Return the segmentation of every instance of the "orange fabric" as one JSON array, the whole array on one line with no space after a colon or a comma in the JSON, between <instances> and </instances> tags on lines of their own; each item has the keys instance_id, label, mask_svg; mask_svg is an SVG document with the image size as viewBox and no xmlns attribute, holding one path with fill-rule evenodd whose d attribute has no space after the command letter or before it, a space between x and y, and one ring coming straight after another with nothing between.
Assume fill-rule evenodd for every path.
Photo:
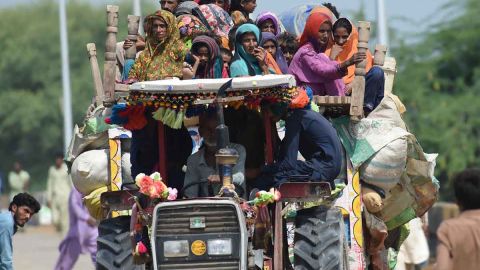
<instances>
[{"instance_id":1,"label":"orange fabric","mask_svg":"<svg viewBox=\"0 0 480 270\"><path fill-rule=\"evenodd\" d=\"M297 91L296 96L293 97L289 106L289 108L295 109L304 108L310 101L305 89L301 88L297 88Z\"/></svg>"},{"instance_id":2,"label":"orange fabric","mask_svg":"<svg viewBox=\"0 0 480 270\"><path fill-rule=\"evenodd\" d=\"M358 52L358 31L354 24L350 22L352 26L352 31L346 43L342 46L342 50L334 60L335 60L341 63L351 58L354 54ZM355 73L355 65L347 66L347 75L343 77L344 84L349 84L354 81ZM373 64L373 58L369 50L367 50L367 56L366 73L370 70ZM328 47L325 52L326 55L330 57L331 53L331 47Z\"/></svg>"},{"instance_id":3,"label":"orange fabric","mask_svg":"<svg viewBox=\"0 0 480 270\"><path fill-rule=\"evenodd\" d=\"M335 20L335 15L327 8L323 6L317 6L319 7L315 7L311 12L312 13L321 13L327 15L332 23L332 25Z\"/></svg>"},{"instance_id":4,"label":"orange fabric","mask_svg":"<svg viewBox=\"0 0 480 270\"><path fill-rule=\"evenodd\" d=\"M283 74L281 70L276 62L275 58L269 53L267 51L266 54L265 61L269 68L274 70L275 72L275 74L279 75Z\"/></svg>"},{"instance_id":5,"label":"orange fabric","mask_svg":"<svg viewBox=\"0 0 480 270\"><path fill-rule=\"evenodd\" d=\"M299 46L302 46L311 40L316 40L317 38L319 29L322 24L328 21L328 22L332 23L332 21L330 17L319 10L315 9L314 9L307 19L304 30L301 36ZM331 44L327 45L327 48L331 47L331 45L333 45L333 38L330 38L330 40Z\"/></svg>"}]
</instances>

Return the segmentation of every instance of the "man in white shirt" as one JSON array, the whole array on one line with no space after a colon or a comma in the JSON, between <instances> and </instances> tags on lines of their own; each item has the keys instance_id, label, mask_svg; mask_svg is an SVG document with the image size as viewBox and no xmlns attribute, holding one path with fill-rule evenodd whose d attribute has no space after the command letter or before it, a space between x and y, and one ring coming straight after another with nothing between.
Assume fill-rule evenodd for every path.
<instances>
[{"instance_id":1,"label":"man in white shirt","mask_svg":"<svg viewBox=\"0 0 480 270\"><path fill-rule=\"evenodd\" d=\"M68 173L66 164L63 161L63 154L57 154L56 156L55 165L49 168L47 184L47 202L49 207L52 211L52 217L53 223L56 227L58 232L64 234L67 232L69 224L68 204L68 200L71 189L71 181Z\"/></svg>"},{"instance_id":2,"label":"man in white shirt","mask_svg":"<svg viewBox=\"0 0 480 270\"><path fill-rule=\"evenodd\" d=\"M8 178L9 183L10 187L10 201L14 199L13 198L16 194L24 192L28 189L30 178L30 177L29 173L22 169L22 164L18 161L17 160L14 164L14 170L9 173Z\"/></svg>"}]
</instances>

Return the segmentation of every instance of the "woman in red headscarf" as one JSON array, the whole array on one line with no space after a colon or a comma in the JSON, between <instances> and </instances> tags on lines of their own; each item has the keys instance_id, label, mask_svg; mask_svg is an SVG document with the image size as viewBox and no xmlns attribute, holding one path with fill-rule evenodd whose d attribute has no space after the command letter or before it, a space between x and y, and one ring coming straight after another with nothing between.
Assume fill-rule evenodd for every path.
<instances>
[{"instance_id":1,"label":"woman in red headscarf","mask_svg":"<svg viewBox=\"0 0 480 270\"><path fill-rule=\"evenodd\" d=\"M330 59L324 52L331 47L333 42L332 33L332 17L323 12L314 10L307 19L305 28L300 39L300 47L293 58L289 68L289 73L294 75L299 85L312 90L314 95L344 96L346 88L342 78L347 72L347 67L362 61L366 58L364 53L357 53L345 61L339 62Z\"/></svg>"}]
</instances>

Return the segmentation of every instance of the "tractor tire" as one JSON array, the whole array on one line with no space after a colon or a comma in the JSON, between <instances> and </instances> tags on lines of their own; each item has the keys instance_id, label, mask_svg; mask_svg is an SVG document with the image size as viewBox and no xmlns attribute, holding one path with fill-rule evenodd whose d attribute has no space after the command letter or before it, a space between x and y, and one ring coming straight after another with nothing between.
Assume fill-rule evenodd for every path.
<instances>
[{"instance_id":1,"label":"tractor tire","mask_svg":"<svg viewBox=\"0 0 480 270\"><path fill-rule=\"evenodd\" d=\"M133 261L130 233L130 216L121 216L104 220L98 226L99 234L97 241L96 270L121 270L144 269L144 266L135 265Z\"/></svg>"},{"instance_id":2,"label":"tractor tire","mask_svg":"<svg viewBox=\"0 0 480 270\"><path fill-rule=\"evenodd\" d=\"M338 208L332 208L321 206L302 210L297 212L295 233L294 240L294 254L295 270L341 270L348 269L345 235L345 226L341 212Z\"/></svg>"}]
</instances>

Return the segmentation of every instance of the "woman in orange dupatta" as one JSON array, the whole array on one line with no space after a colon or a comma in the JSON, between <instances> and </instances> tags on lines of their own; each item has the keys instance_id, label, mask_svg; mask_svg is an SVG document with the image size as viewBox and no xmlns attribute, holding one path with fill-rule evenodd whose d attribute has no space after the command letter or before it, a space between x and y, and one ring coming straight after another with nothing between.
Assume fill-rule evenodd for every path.
<instances>
[{"instance_id":1,"label":"woman in orange dupatta","mask_svg":"<svg viewBox=\"0 0 480 270\"><path fill-rule=\"evenodd\" d=\"M341 18L337 20L333 26L334 45L326 50L326 54L333 60L341 62L350 58L358 52L358 30L347 18ZM376 108L383 98L384 94L384 75L383 70L379 67L373 67L373 58L370 52L367 49L366 60L366 80L364 104L364 108L367 113ZM352 65L347 68L347 74L342 78L347 88L346 94L351 94L352 87L352 83L355 77L355 66Z\"/></svg>"},{"instance_id":2,"label":"woman in orange dupatta","mask_svg":"<svg viewBox=\"0 0 480 270\"><path fill-rule=\"evenodd\" d=\"M332 30L332 16L330 11L326 14L322 8L316 8L310 14L306 22L305 28L300 39L300 47L294 56L289 67L289 73L295 76L298 85L306 88L310 88L314 95L320 95L341 96L345 95L345 86L341 78L346 74L346 68L364 59L364 55L358 54L343 62L339 62L329 59L325 52L333 44L331 32Z\"/></svg>"}]
</instances>

